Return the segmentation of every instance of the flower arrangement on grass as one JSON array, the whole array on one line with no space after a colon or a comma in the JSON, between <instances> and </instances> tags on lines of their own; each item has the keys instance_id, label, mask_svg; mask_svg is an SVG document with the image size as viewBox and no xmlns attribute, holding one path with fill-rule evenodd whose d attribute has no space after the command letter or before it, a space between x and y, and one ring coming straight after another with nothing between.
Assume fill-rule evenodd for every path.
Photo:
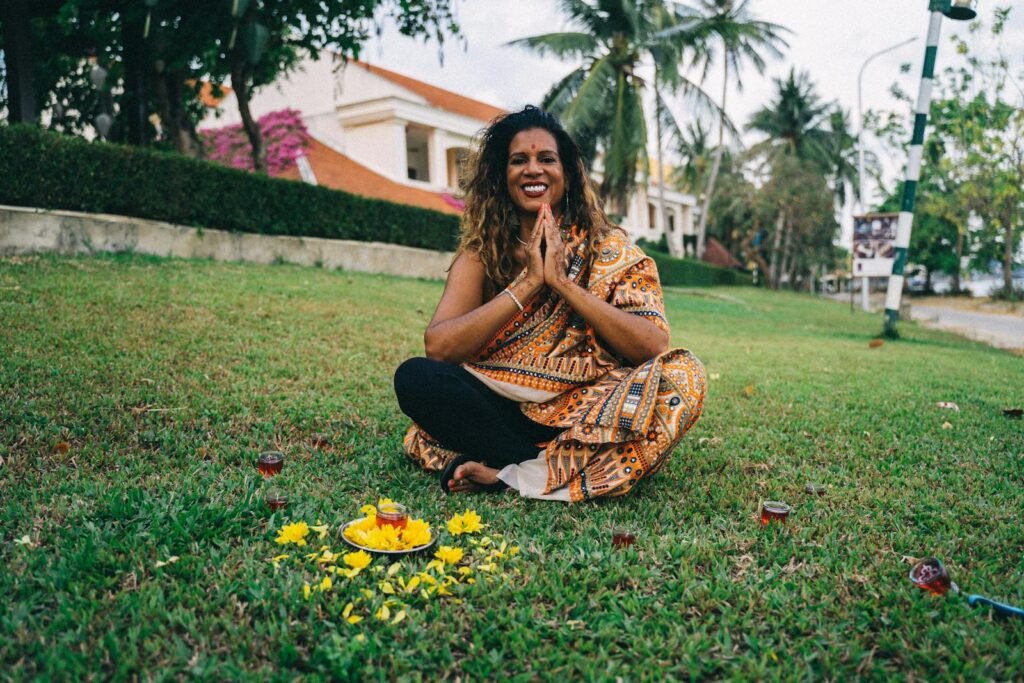
<instances>
[{"instance_id":1,"label":"flower arrangement on grass","mask_svg":"<svg viewBox=\"0 0 1024 683\"><path fill-rule=\"evenodd\" d=\"M409 555L398 561L378 559L364 550L335 553L328 544L323 544L314 552L281 553L271 559L275 572L284 570L301 573L303 599L317 603L318 612L333 613L341 621L354 626L364 620L396 624L407 618L412 610L435 599L450 599L461 602L467 590L479 582L514 581L518 576L518 570L507 562L519 554L519 547L508 543L500 534L485 535L481 533L485 526L477 513L469 509L448 519L446 527L453 538L452 545L440 545L430 557ZM369 505L360 508L365 517L347 528L367 533L356 543L374 548L391 549L394 544L409 543L412 549L428 543L432 539L429 525L421 520L410 520L403 531L414 529L410 535L387 532L374 536L372 530L395 528L375 526L376 507ZM321 541L326 538L328 526L323 524L311 525L301 521L282 526L275 540L279 545L307 548L314 532ZM371 541L382 545L369 545L362 541ZM379 506L391 501L381 500Z\"/></svg>"},{"instance_id":2,"label":"flower arrangement on grass","mask_svg":"<svg viewBox=\"0 0 1024 683\"><path fill-rule=\"evenodd\" d=\"M430 525L421 519L409 519L402 528L389 525L377 526L377 506L365 505L360 510L364 517L357 520L345 528L344 534L347 539L362 547L386 551L409 550L427 545L432 539ZM379 500L377 505L382 508L395 502L385 498Z\"/></svg>"}]
</instances>

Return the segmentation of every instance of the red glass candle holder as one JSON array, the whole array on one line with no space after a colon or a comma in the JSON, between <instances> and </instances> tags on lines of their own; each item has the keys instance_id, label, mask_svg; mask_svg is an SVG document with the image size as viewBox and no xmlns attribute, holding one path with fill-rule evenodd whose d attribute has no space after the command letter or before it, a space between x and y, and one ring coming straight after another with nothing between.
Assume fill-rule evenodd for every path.
<instances>
[{"instance_id":1,"label":"red glass candle holder","mask_svg":"<svg viewBox=\"0 0 1024 683\"><path fill-rule=\"evenodd\" d=\"M615 529L612 533L612 546L618 549L624 549L630 547L636 543L636 535L634 531L630 529Z\"/></svg>"},{"instance_id":2,"label":"red glass candle holder","mask_svg":"<svg viewBox=\"0 0 1024 683\"><path fill-rule=\"evenodd\" d=\"M766 526L773 521L785 523L791 511L791 507L785 503L780 501L764 501L762 504L760 522L762 526Z\"/></svg>"},{"instance_id":3,"label":"red glass candle holder","mask_svg":"<svg viewBox=\"0 0 1024 683\"><path fill-rule=\"evenodd\" d=\"M265 503L272 512L288 507L288 495L282 491L275 489L270 489L265 495Z\"/></svg>"},{"instance_id":4,"label":"red glass candle holder","mask_svg":"<svg viewBox=\"0 0 1024 683\"><path fill-rule=\"evenodd\" d=\"M408 510L404 505L397 503L388 503L379 506L376 512L376 527L391 526L399 529L403 529L407 526L408 520Z\"/></svg>"},{"instance_id":5,"label":"red glass candle holder","mask_svg":"<svg viewBox=\"0 0 1024 683\"><path fill-rule=\"evenodd\" d=\"M284 454L279 451L267 451L260 454L257 463L257 467L261 475L267 478L275 476L283 470Z\"/></svg>"},{"instance_id":6,"label":"red glass candle holder","mask_svg":"<svg viewBox=\"0 0 1024 683\"><path fill-rule=\"evenodd\" d=\"M951 579L941 561L934 557L922 559L914 565L909 574L910 580L921 589L936 595L943 595L951 590L958 594L959 588Z\"/></svg>"}]
</instances>

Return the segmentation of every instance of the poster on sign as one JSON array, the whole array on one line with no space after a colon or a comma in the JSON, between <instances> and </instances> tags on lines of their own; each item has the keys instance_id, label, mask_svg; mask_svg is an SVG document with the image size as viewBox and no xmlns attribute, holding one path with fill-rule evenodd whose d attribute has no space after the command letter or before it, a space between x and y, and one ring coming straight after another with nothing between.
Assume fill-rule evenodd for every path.
<instances>
[{"instance_id":1,"label":"poster on sign","mask_svg":"<svg viewBox=\"0 0 1024 683\"><path fill-rule=\"evenodd\" d=\"M895 252L895 240L899 213L876 213L853 217L854 224L853 239L853 277L878 277L891 275Z\"/></svg>"}]
</instances>

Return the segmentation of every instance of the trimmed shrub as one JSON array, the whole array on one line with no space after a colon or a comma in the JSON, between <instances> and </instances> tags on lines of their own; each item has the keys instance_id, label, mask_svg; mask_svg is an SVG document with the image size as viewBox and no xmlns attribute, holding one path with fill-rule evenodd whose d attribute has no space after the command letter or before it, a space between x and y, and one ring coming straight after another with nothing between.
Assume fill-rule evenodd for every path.
<instances>
[{"instance_id":1,"label":"trimmed shrub","mask_svg":"<svg viewBox=\"0 0 1024 683\"><path fill-rule=\"evenodd\" d=\"M752 275L736 270L723 268L692 259L679 259L657 249L654 243L641 239L637 243L656 263L662 285L669 286L753 285Z\"/></svg>"},{"instance_id":2,"label":"trimmed shrub","mask_svg":"<svg viewBox=\"0 0 1024 683\"><path fill-rule=\"evenodd\" d=\"M253 233L384 242L450 252L457 246L458 218L452 215L353 195L332 189L258 175L171 153L101 142L91 142L27 126L0 126L0 204L124 215L191 226Z\"/></svg>"}]
</instances>

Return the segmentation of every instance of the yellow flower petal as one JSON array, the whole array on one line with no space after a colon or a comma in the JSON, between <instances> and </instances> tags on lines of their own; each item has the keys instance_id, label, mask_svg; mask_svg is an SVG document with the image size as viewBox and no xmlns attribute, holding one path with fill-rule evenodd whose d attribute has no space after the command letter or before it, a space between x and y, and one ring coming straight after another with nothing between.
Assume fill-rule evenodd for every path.
<instances>
[{"instance_id":1,"label":"yellow flower petal","mask_svg":"<svg viewBox=\"0 0 1024 683\"><path fill-rule=\"evenodd\" d=\"M304 599L309 600L311 593L311 588L308 583L304 583L303 588L303 593Z\"/></svg>"},{"instance_id":2,"label":"yellow flower petal","mask_svg":"<svg viewBox=\"0 0 1024 683\"><path fill-rule=\"evenodd\" d=\"M356 624L363 620L362 616L353 615L346 618L348 624ZM359 639L359 637L356 638Z\"/></svg>"},{"instance_id":3,"label":"yellow flower petal","mask_svg":"<svg viewBox=\"0 0 1024 683\"><path fill-rule=\"evenodd\" d=\"M346 553L343 558L345 564L355 569L362 569L369 565L372 561L372 557L366 552L361 550L354 552Z\"/></svg>"},{"instance_id":4,"label":"yellow flower petal","mask_svg":"<svg viewBox=\"0 0 1024 683\"><path fill-rule=\"evenodd\" d=\"M395 616L391 622L392 624L396 624L400 622L406 618L407 614L406 610L400 610Z\"/></svg>"},{"instance_id":5,"label":"yellow flower petal","mask_svg":"<svg viewBox=\"0 0 1024 683\"><path fill-rule=\"evenodd\" d=\"M435 553L434 557L448 564L456 564L462 560L464 553L461 548L446 546L441 546Z\"/></svg>"},{"instance_id":6,"label":"yellow flower petal","mask_svg":"<svg viewBox=\"0 0 1024 683\"><path fill-rule=\"evenodd\" d=\"M394 576L401 568L401 562L396 562L391 564L387 571L387 576Z\"/></svg>"},{"instance_id":7,"label":"yellow flower petal","mask_svg":"<svg viewBox=\"0 0 1024 683\"><path fill-rule=\"evenodd\" d=\"M325 576L322 580L319 585L319 590L323 592L329 591L333 587L333 582L329 576Z\"/></svg>"},{"instance_id":8,"label":"yellow flower petal","mask_svg":"<svg viewBox=\"0 0 1024 683\"><path fill-rule=\"evenodd\" d=\"M279 544L284 544L293 543L299 546L305 546L306 542L305 538L309 533L309 526L304 522L300 522L292 524L285 525L279 532L276 542Z\"/></svg>"},{"instance_id":9,"label":"yellow flower petal","mask_svg":"<svg viewBox=\"0 0 1024 683\"><path fill-rule=\"evenodd\" d=\"M395 590L393 586L390 582L385 581L380 584L380 588L382 592L389 595L395 595Z\"/></svg>"},{"instance_id":10,"label":"yellow flower petal","mask_svg":"<svg viewBox=\"0 0 1024 683\"><path fill-rule=\"evenodd\" d=\"M380 609L375 613L375 617L381 621L387 621L390 617L390 610L387 605L382 605Z\"/></svg>"}]
</instances>

